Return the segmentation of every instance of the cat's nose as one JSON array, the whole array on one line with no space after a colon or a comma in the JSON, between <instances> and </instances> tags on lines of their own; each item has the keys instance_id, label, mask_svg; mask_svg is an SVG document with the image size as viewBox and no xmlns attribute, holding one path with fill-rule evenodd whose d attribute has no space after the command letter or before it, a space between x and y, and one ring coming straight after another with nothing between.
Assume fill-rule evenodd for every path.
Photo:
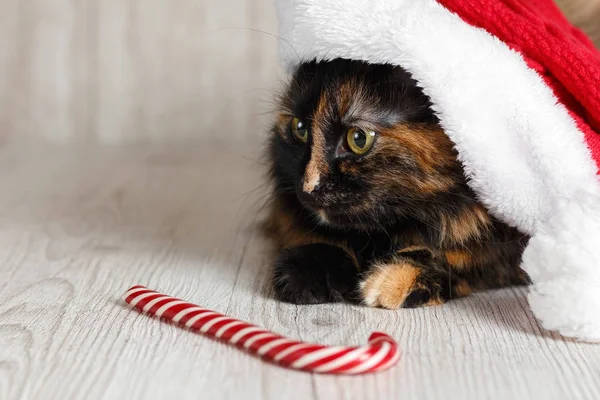
<instances>
[{"instance_id":1,"label":"cat's nose","mask_svg":"<svg viewBox=\"0 0 600 400\"><path fill-rule=\"evenodd\" d=\"M298 199L308 208L318 208L322 205L323 199L319 191L322 187L321 183L311 186L311 190L307 191L305 187L301 187L297 192Z\"/></svg>"},{"instance_id":2,"label":"cat's nose","mask_svg":"<svg viewBox=\"0 0 600 400\"><path fill-rule=\"evenodd\" d=\"M305 186L304 191L310 194L311 193L315 193L319 191L322 187L323 186L321 182L318 181L310 186L310 190L305 190L307 189Z\"/></svg>"},{"instance_id":3,"label":"cat's nose","mask_svg":"<svg viewBox=\"0 0 600 400\"><path fill-rule=\"evenodd\" d=\"M323 185L321 183L317 183L313 185L311 185L308 189L306 185L304 185L300 188L298 195L300 196L302 200L313 203L316 202L319 197L319 192Z\"/></svg>"},{"instance_id":4,"label":"cat's nose","mask_svg":"<svg viewBox=\"0 0 600 400\"><path fill-rule=\"evenodd\" d=\"M314 175L316 176L312 176L305 178L303 185L303 191L307 193L312 193L316 192L320 189L322 185L321 180L319 175Z\"/></svg>"}]
</instances>

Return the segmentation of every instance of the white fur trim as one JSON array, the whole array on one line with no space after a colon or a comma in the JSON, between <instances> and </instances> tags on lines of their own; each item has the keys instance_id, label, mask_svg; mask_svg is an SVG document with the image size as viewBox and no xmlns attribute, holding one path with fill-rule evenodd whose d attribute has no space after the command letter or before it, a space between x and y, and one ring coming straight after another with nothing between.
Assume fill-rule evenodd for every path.
<instances>
[{"instance_id":1,"label":"white fur trim","mask_svg":"<svg viewBox=\"0 0 600 400\"><path fill-rule=\"evenodd\" d=\"M600 264L600 253L597 249L600 245L600 196L584 192L579 194L575 200L569 202L560 201L556 204L554 216L540 226L536 235L532 237L523 257L523 262L535 284L530 291L529 300L531 308L545 328L558 331L565 335L592 341L600 341L600 275L598 271Z\"/></svg>"},{"instance_id":2,"label":"white fur trim","mask_svg":"<svg viewBox=\"0 0 600 400\"><path fill-rule=\"evenodd\" d=\"M559 330L566 335L600 340L600 312L594 313L577 307L576 277L588 280L590 276L600 277L600 245L571 242L563 243L559 240L581 240L573 224L564 227L573 230L567 236L548 229L547 221L556 213L566 218L580 200L576 196L583 192L600 195L600 184L596 176L597 168L584 141L584 137L566 111L535 71L530 69L519 54L512 51L503 43L483 30L471 26L433 0L277 0L280 28L282 60L290 70L299 62L313 59L324 60L340 57L379 63L389 63L402 66L412 73L431 100L445 130L456 146L472 187L493 215L533 236L533 244L538 240L537 233L565 246L585 246L590 255L581 263L570 257L566 266L556 271L555 263L534 279L532 301L536 301L534 310L546 328ZM564 292L560 304L557 297L533 295L546 292L548 277L564 276L564 271L573 271L566 280L573 279L572 290ZM529 273L536 271L535 257L528 256L522 267ZM558 254L557 247L533 247L549 252L543 256L551 259ZM600 218L600 209L586 206L589 218ZM571 205L564 210L555 208L557 204ZM543 312L547 309L553 310L553 316ZM544 287L538 286L538 282L546 282Z\"/></svg>"}]
</instances>

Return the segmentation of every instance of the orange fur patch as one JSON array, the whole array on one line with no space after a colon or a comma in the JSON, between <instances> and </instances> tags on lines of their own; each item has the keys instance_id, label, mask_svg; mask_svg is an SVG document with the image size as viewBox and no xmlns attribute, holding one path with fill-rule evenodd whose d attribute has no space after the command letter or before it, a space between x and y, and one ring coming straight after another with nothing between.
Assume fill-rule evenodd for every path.
<instances>
[{"instance_id":1,"label":"orange fur patch","mask_svg":"<svg viewBox=\"0 0 600 400\"><path fill-rule=\"evenodd\" d=\"M278 134L284 139L286 139L290 123L293 117L290 114L286 113L279 113L276 117L274 125Z\"/></svg>"},{"instance_id":2,"label":"orange fur patch","mask_svg":"<svg viewBox=\"0 0 600 400\"><path fill-rule=\"evenodd\" d=\"M454 268L458 270L470 268L473 264L473 257L471 253L465 250L447 250L444 254L447 262Z\"/></svg>"},{"instance_id":3,"label":"orange fur patch","mask_svg":"<svg viewBox=\"0 0 600 400\"><path fill-rule=\"evenodd\" d=\"M345 116L349 111L353 103L360 100L362 97L362 87L359 86L355 80L351 79L340 84L337 91L336 102L338 115Z\"/></svg>"},{"instance_id":4,"label":"orange fur patch","mask_svg":"<svg viewBox=\"0 0 600 400\"><path fill-rule=\"evenodd\" d=\"M326 116L328 105L327 97L325 92L323 92L320 97L313 119L313 124L311 132L312 143L310 159L305 169L303 184L303 190L308 193L313 192L315 188L319 183L323 174L327 173L328 169L325 153L325 140L320 123Z\"/></svg>"},{"instance_id":5,"label":"orange fur patch","mask_svg":"<svg viewBox=\"0 0 600 400\"><path fill-rule=\"evenodd\" d=\"M472 293L472 289L469 284L465 281L460 281L459 283L454 286L454 294L459 297L465 297L471 294Z\"/></svg>"},{"instance_id":6,"label":"orange fur patch","mask_svg":"<svg viewBox=\"0 0 600 400\"><path fill-rule=\"evenodd\" d=\"M376 267L366 280L361 285L361 290L366 304L373 307L378 306L389 309L396 309L400 307L404 301L414 288L418 277L420 274L420 269L408 263L401 263L397 264L392 264Z\"/></svg>"},{"instance_id":7,"label":"orange fur patch","mask_svg":"<svg viewBox=\"0 0 600 400\"><path fill-rule=\"evenodd\" d=\"M453 244L463 244L471 240L481 240L491 227L492 223L489 216L482 205L476 205L469 209L463 210L456 216L446 215L442 217L441 225L442 241L446 241Z\"/></svg>"},{"instance_id":8,"label":"orange fur patch","mask_svg":"<svg viewBox=\"0 0 600 400\"><path fill-rule=\"evenodd\" d=\"M443 130L437 127L401 124L389 129L380 131L382 135L393 138L396 142L401 144L414 155L422 171L426 173L433 173L439 167L449 167L456 164L456 153L450 140Z\"/></svg>"},{"instance_id":9,"label":"orange fur patch","mask_svg":"<svg viewBox=\"0 0 600 400\"><path fill-rule=\"evenodd\" d=\"M412 246L411 246L403 248L400 250L398 252L399 255L402 255L402 253L407 253L419 251L424 251L431 252L431 250L427 247L419 245L414 245Z\"/></svg>"},{"instance_id":10,"label":"orange fur patch","mask_svg":"<svg viewBox=\"0 0 600 400\"><path fill-rule=\"evenodd\" d=\"M438 306L444 304L444 302L441 298L437 297L433 298L423 305L426 306Z\"/></svg>"},{"instance_id":11,"label":"orange fur patch","mask_svg":"<svg viewBox=\"0 0 600 400\"><path fill-rule=\"evenodd\" d=\"M402 124L389 129L380 130L380 134L383 139L379 145L381 153L390 152L407 152L414 158L420 169L425 174L425 178L413 176L410 183L421 192L433 193L447 191L456 183L451 177L437 172L457 165L456 153L452 143L443 130L435 127Z\"/></svg>"}]
</instances>

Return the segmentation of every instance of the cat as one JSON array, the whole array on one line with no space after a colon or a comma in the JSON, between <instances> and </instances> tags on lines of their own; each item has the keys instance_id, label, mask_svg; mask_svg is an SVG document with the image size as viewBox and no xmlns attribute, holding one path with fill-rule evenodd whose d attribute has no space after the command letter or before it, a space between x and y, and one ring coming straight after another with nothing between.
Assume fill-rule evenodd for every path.
<instances>
[{"instance_id":1,"label":"cat","mask_svg":"<svg viewBox=\"0 0 600 400\"><path fill-rule=\"evenodd\" d=\"M299 66L279 102L278 114L271 130L267 150L273 189L267 227L278 248L273 267L273 286L276 299L295 304L313 304L331 302L349 302L390 309L435 305L482 290L529 283L529 277L519 266L528 237L492 217L470 189L452 142L441 128L428 98L404 69L394 66L337 59L332 61L306 62Z\"/></svg>"}]
</instances>

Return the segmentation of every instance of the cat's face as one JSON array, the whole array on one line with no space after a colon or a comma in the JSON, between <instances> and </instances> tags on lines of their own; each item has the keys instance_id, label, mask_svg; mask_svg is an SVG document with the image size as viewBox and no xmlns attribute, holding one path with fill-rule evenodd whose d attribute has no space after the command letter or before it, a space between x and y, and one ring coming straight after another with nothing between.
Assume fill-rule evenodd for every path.
<instances>
[{"instance_id":1,"label":"cat's face","mask_svg":"<svg viewBox=\"0 0 600 400\"><path fill-rule=\"evenodd\" d=\"M294 197L322 223L336 227L357 228L375 228L395 223L408 216L417 218L439 202L441 196L447 195L462 184L461 169L451 142L439 127L430 107L429 101L406 72L398 67L368 64L345 60L303 64L296 73L280 104L281 108L269 146L276 191L281 196Z\"/></svg>"}]
</instances>

